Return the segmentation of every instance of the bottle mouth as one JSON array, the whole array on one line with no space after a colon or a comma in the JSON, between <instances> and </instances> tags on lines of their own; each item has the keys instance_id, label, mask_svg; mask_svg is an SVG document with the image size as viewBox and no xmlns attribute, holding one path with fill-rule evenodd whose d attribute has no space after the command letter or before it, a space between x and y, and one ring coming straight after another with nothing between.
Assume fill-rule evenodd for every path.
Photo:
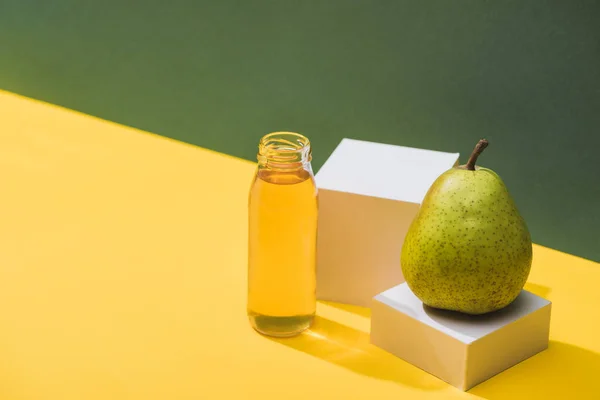
<instances>
[{"instance_id":1,"label":"bottle mouth","mask_svg":"<svg viewBox=\"0 0 600 400\"><path fill-rule=\"evenodd\" d=\"M257 158L260 165L280 169L299 168L311 161L312 157L311 145L308 138L298 133L290 132L275 132L265 135L260 141L259 146L259 150Z\"/></svg>"}]
</instances>

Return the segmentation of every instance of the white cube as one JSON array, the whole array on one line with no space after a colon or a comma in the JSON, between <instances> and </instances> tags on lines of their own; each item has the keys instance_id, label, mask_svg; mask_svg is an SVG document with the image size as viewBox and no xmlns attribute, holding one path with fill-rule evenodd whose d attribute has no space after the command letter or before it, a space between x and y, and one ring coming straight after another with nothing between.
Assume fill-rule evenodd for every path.
<instances>
[{"instance_id":1,"label":"white cube","mask_svg":"<svg viewBox=\"0 0 600 400\"><path fill-rule=\"evenodd\" d=\"M374 295L403 282L400 264L400 251L408 228L415 215L424 196L435 179L458 162L459 153L448 153L348 139L343 139L315 176L319 192L319 218L317 260L317 295L319 299L368 307Z\"/></svg>"},{"instance_id":2,"label":"white cube","mask_svg":"<svg viewBox=\"0 0 600 400\"><path fill-rule=\"evenodd\" d=\"M462 390L467 390L508 368L532 356L548 347L551 306L550 302L527 291L523 290L514 302L505 308L496 312L475 316L449 311L434 309L426 306L412 293L407 284L403 283L376 296L373 301L371 313L371 343L428 372Z\"/></svg>"}]
</instances>

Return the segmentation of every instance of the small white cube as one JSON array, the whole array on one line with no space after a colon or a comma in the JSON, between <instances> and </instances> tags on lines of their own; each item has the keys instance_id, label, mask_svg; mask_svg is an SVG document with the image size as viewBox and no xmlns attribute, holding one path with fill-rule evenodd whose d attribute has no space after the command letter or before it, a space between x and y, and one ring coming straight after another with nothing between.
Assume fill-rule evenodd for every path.
<instances>
[{"instance_id":1,"label":"small white cube","mask_svg":"<svg viewBox=\"0 0 600 400\"><path fill-rule=\"evenodd\" d=\"M405 235L428 189L437 177L458 163L459 154L419 149L348 139L343 139L315 176L319 192L319 218L317 260L317 295L319 299L368 307L374 295L403 282L400 264L400 254Z\"/></svg>"},{"instance_id":2,"label":"small white cube","mask_svg":"<svg viewBox=\"0 0 600 400\"><path fill-rule=\"evenodd\" d=\"M510 367L532 356L548 347L551 306L551 302L524 290L520 294L515 301L505 308L496 312L477 316L473 316L450 311L435 309L426 306L412 293L407 284L403 283L376 296L373 301L371 313L371 343L424 370L458 388L465 391Z\"/></svg>"}]
</instances>

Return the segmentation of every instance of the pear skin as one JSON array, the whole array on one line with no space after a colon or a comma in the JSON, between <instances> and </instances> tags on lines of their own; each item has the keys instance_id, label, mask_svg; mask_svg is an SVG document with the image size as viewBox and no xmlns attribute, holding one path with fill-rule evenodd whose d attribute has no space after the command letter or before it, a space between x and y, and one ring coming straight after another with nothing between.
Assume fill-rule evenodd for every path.
<instances>
[{"instance_id":1,"label":"pear skin","mask_svg":"<svg viewBox=\"0 0 600 400\"><path fill-rule=\"evenodd\" d=\"M475 166L475 161L488 143L485 139L479 142L466 165L452 168L437 178L428 191L406 235L401 254L401 266L406 282L415 295L430 307L451 310L469 314L483 314L501 309L513 302L523 288L529 275L532 261L532 243L529 231L504 183L498 175L492 170Z\"/></svg>"}]
</instances>

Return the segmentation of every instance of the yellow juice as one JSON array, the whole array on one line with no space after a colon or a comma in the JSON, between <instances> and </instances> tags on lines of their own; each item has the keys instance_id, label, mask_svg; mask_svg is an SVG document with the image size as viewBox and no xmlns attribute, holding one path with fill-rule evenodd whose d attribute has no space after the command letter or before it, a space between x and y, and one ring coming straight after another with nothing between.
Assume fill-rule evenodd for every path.
<instances>
[{"instance_id":1,"label":"yellow juice","mask_svg":"<svg viewBox=\"0 0 600 400\"><path fill-rule=\"evenodd\" d=\"M250 191L249 208L249 254L248 277L248 315L252 326L261 333L273 336L292 336L310 327L314 318L316 305L316 240L318 207L317 202L317 190L310 168L287 171L259 170Z\"/></svg>"}]
</instances>

